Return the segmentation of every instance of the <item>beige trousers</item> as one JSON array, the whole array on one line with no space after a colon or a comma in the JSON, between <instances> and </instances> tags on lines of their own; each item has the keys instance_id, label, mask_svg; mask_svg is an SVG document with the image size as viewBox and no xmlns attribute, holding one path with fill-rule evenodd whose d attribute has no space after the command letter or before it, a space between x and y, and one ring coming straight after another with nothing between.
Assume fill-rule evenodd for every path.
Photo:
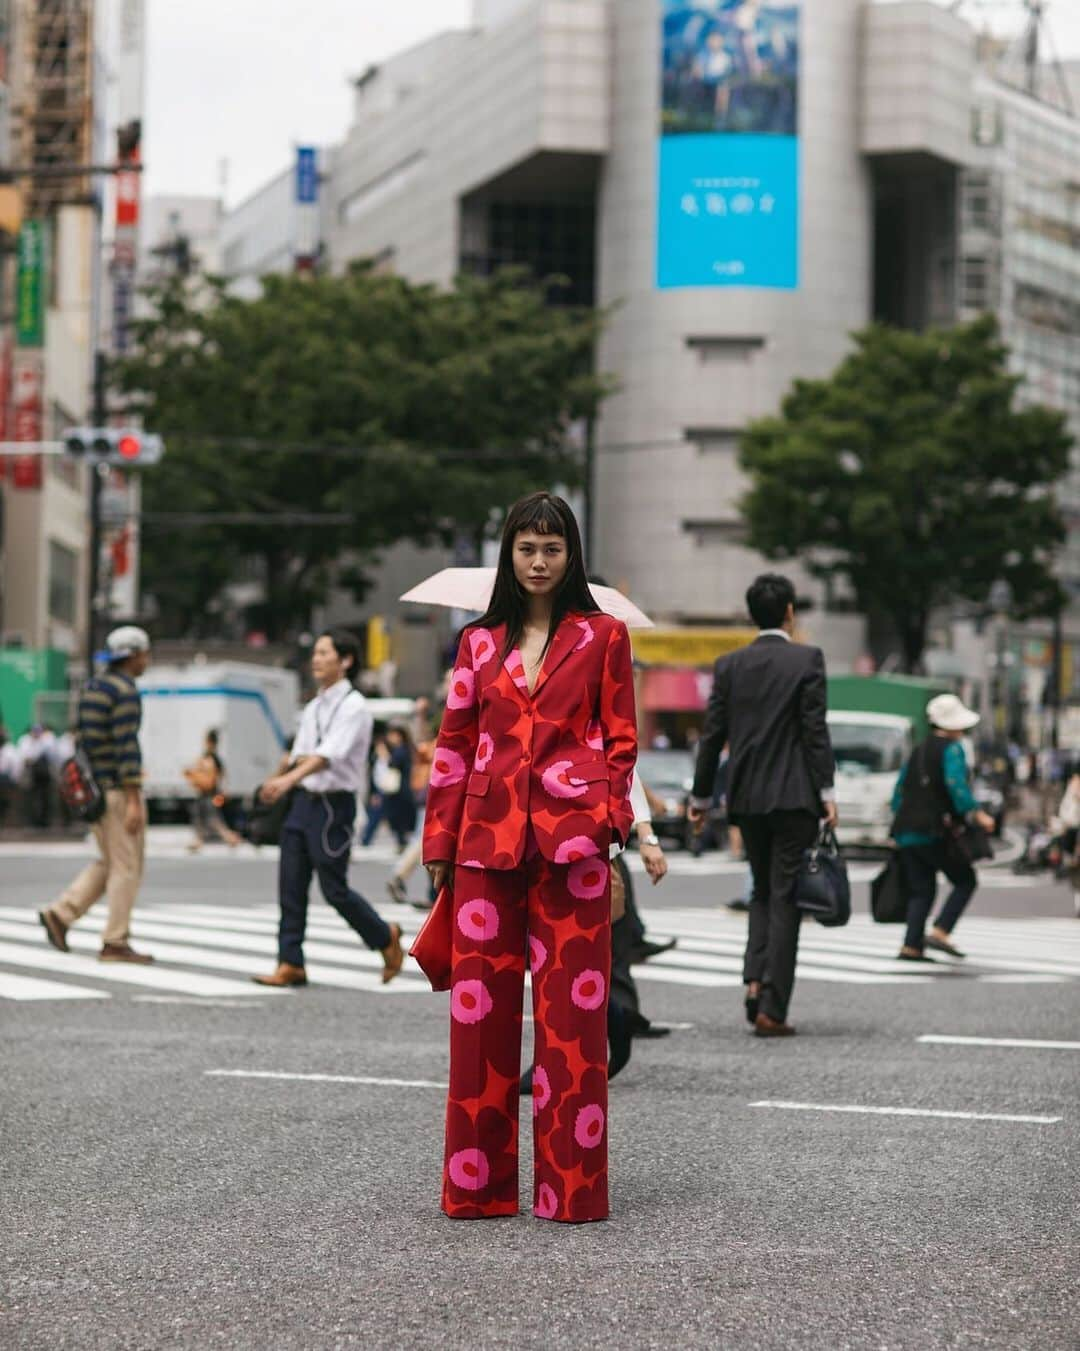
<instances>
[{"instance_id":1,"label":"beige trousers","mask_svg":"<svg viewBox=\"0 0 1080 1351\"><path fill-rule=\"evenodd\" d=\"M126 793L121 789L108 789L106 793L106 812L92 827L100 855L79 874L50 909L66 925L74 924L105 893L108 898L108 915L102 938L103 944L122 944L128 941L130 919L143 872L145 843L145 819L137 834L132 835L125 829Z\"/></svg>"}]
</instances>

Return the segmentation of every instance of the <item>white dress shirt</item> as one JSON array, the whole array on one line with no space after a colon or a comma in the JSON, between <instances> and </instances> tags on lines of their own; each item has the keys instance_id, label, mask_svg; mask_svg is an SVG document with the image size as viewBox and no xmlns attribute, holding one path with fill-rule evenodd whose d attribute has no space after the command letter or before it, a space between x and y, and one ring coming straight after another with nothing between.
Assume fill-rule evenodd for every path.
<instances>
[{"instance_id":1,"label":"white dress shirt","mask_svg":"<svg viewBox=\"0 0 1080 1351\"><path fill-rule=\"evenodd\" d=\"M363 695L345 678L320 693L304 707L292 752L293 761L315 754L329 761L328 767L302 778L299 786L312 793L349 792L356 794L366 790L369 751L374 720Z\"/></svg>"}]
</instances>

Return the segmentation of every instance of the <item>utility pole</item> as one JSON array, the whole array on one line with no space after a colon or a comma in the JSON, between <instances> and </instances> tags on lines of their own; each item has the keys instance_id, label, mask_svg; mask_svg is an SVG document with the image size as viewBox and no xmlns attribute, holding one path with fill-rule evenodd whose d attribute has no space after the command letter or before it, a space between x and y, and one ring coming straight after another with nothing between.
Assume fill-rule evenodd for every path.
<instances>
[{"instance_id":1,"label":"utility pole","mask_svg":"<svg viewBox=\"0 0 1080 1351\"><path fill-rule=\"evenodd\" d=\"M88 677L93 674L97 634L97 603L100 578L102 472L109 472L105 465L91 462L88 466L90 477L89 512L89 545L86 636L86 668ZM94 355L92 421L96 427L105 427L107 419L106 396L106 359L103 351L97 350Z\"/></svg>"}]
</instances>

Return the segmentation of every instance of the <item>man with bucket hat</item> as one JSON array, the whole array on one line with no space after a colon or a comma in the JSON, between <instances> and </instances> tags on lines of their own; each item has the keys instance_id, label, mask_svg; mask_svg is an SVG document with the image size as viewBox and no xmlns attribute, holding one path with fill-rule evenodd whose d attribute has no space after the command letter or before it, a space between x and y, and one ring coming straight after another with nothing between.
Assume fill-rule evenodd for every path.
<instances>
[{"instance_id":1,"label":"man with bucket hat","mask_svg":"<svg viewBox=\"0 0 1080 1351\"><path fill-rule=\"evenodd\" d=\"M930 961L926 947L958 958L964 955L952 943L951 934L977 887L977 874L969 859L948 840L951 832L965 823L989 832L994 828L993 818L979 808L971 790L962 739L978 722L980 717L953 694L942 694L929 701L926 711L931 733L916 747L898 779L892 802L895 817L892 833L896 841L907 898L907 928L899 959L916 962ZM925 927L935 901L938 871L952 883L952 890L927 935Z\"/></svg>"},{"instance_id":2,"label":"man with bucket hat","mask_svg":"<svg viewBox=\"0 0 1080 1351\"><path fill-rule=\"evenodd\" d=\"M108 897L108 911L99 960L144 964L153 961L151 956L134 951L129 941L129 925L143 871L146 819L142 788L142 763L138 737L141 720L141 698L135 682L148 669L151 641L144 630L129 624L111 631L105 641L107 668L87 681L80 696L76 733L105 799L105 811L91 826L100 855L81 872L57 900L38 914L50 943L61 952L68 952L67 931L104 894Z\"/></svg>"}]
</instances>

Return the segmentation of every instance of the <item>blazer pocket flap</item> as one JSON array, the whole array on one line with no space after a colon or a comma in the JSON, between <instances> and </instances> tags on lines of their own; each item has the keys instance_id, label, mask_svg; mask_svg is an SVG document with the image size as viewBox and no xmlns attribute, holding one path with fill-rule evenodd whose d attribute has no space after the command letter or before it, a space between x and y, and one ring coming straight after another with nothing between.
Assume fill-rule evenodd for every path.
<instances>
[{"instance_id":1,"label":"blazer pocket flap","mask_svg":"<svg viewBox=\"0 0 1080 1351\"><path fill-rule=\"evenodd\" d=\"M580 765L575 765L566 771L566 779L572 782L607 782L609 778L609 770L605 761L595 761Z\"/></svg>"},{"instance_id":2,"label":"blazer pocket flap","mask_svg":"<svg viewBox=\"0 0 1080 1351\"><path fill-rule=\"evenodd\" d=\"M486 774L474 772L469 777L466 791L467 795L479 796L483 796L487 794L490 784L490 777Z\"/></svg>"}]
</instances>

